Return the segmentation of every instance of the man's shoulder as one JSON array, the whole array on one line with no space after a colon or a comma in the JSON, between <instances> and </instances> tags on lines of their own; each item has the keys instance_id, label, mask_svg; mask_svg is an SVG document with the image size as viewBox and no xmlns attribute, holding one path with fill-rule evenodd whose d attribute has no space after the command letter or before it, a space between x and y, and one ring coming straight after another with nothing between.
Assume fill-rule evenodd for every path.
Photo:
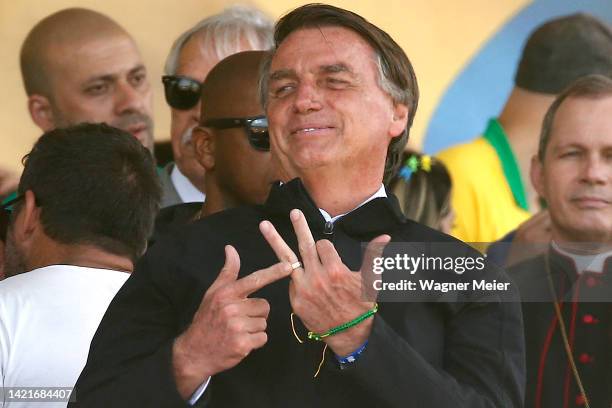
<instances>
[{"instance_id":1,"label":"man's shoulder","mask_svg":"<svg viewBox=\"0 0 612 408\"><path fill-rule=\"evenodd\" d=\"M24 311L32 299L37 299L36 295L42 289L48 291L52 289L49 286L49 278L45 272L44 268L22 273L12 276L0 281L0 315L20 308Z\"/></svg>"},{"instance_id":2,"label":"man's shoulder","mask_svg":"<svg viewBox=\"0 0 612 408\"><path fill-rule=\"evenodd\" d=\"M201 252L212 246L216 247L221 243L229 244L245 235L251 236L258 231L259 222L265 219L266 214L262 206L243 206L222 211L174 228L162 237L152 249L160 247L162 252L174 251L178 250L183 253L192 249Z\"/></svg>"},{"instance_id":3,"label":"man's shoulder","mask_svg":"<svg viewBox=\"0 0 612 408\"><path fill-rule=\"evenodd\" d=\"M152 235L149 241L149 245L151 245L159 240L165 235L195 220L202 208L203 202L192 202L190 203L181 203L162 208L155 219L154 230Z\"/></svg>"},{"instance_id":4,"label":"man's shoulder","mask_svg":"<svg viewBox=\"0 0 612 408\"><path fill-rule=\"evenodd\" d=\"M544 275L544 255L537 255L537 256L524 260L507 268L507 273L518 280L527 280L535 275L534 274L540 275Z\"/></svg>"},{"instance_id":5,"label":"man's shoulder","mask_svg":"<svg viewBox=\"0 0 612 408\"><path fill-rule=\"evenodd\" d=\"M33 299L40 299L41 293L49 294L53 289L57 290L70 287L70 290L87 288L88 286L95 287L98 283L103 281L110 285L120 285L128 279L130 274L122 271L106 269L93 268L75 265L59 264L54 264L39 268L10 277L0 281L0 301L9 297L30 297Z\"/></svg>"},{"instance_id":6,"label":"man's shoulder","mask_svg":"<svg viewBox=\"0 0 612 408\"><path fill-rule=\"evenodd\" d=\"M528 301L538 297L538 295L548 290L548 283L544 263L544 255L539 255L520 262L507 268L507 274L519 289L521 296L525 301Z\"/></svg>"},{"instance_id":7,"label":"man's shoulder","mask_svg":"<svg viewBox=\"0 0 612 408\"><path fill-rule=\"evenodd\" d=\"M182 201L171 179L170 175L174 167L174 163L172 162L167 164L163 168L158 167L157 172L161 188L162 188L162 199L160 205L162 208L183 202Z\"/></svg>"}]
</instances>

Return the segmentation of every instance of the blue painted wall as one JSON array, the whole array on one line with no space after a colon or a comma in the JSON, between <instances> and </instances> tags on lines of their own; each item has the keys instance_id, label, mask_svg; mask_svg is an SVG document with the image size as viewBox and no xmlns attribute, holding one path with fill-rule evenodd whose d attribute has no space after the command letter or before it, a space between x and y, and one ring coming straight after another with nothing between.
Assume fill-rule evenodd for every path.
<instances>
[{"instance_id":1,"label":"blue painted wall","mask_svg":"<svg viewBox=\"0 0 612 408\"><path fill-rule=\"evenodd\" d=\"M525 8L497 32L463 70L445 92L428 125L423 146L424 151L431 154L449 146L472 139L483 131L488 119L499 114L513 86L513 79L523 45L533 28L554 17L583 11L598 17L612 25L612 0L537 0Z\"/></svg>"}]
</instances>

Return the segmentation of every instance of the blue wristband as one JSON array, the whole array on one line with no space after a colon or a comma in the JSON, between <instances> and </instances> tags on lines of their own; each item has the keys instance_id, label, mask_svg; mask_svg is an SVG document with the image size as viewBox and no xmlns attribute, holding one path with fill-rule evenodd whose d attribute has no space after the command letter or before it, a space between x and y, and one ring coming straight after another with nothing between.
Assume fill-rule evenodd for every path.
<instances>
[{"instance_id":1,"label":"blue wristband","mask_svg":"<svg viewBox=\"0 0 612 408\"><path fill-rule=\"evenodd\" d=\"M336 358L340 364L340 368L342 368L355 362L365 350L368 343L367 339L360 347L350 354L344 357L341 357L337 355L335 355Z\"/></svg>"}]
</instances>

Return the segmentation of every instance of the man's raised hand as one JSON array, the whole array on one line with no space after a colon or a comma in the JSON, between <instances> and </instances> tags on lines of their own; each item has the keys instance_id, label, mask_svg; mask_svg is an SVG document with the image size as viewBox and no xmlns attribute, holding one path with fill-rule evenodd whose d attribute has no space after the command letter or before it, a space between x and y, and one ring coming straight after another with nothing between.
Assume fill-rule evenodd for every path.
<instances>
[{"instance_id":1,"label":"man's raised hand","mask_svg":"<svg viewBox=\"0 0 612 408\"><path fill-rule=\"evenodd\" d=\"M303 213L298 210L292 210L290 216L296 235L303 266L292 271L289 292L292 308L309 330L320 333L352 320L373 307L374 302L363 300L362 275L367 276L371 275L372 260L381 254L385 246L390 240L389 235L381 235L368 244L360 273L351 271L343 262L331 242L325 239L315 242ZM372 325L372 320L370 319L342 333L326 338L326 342L337 355L345 355L354 351L368 338ZM294 263L299 259L269 221L265 221L260 224L260 230L280 261Z\"/></svg>"},{"instance_id":2,"label":"man's raised hand","mask_svg":"<svg viewBox=\"0 0 612 408\"><path fill-rule=\"evenodd\" d=\"M225 249L226 261L217 278L205 294L191 324L185 332L176 339L173 348L173 367L178 390L183 398L188 399L191 395L208 377L235 366L253 350L261 347L267 342L266 327L270 307L266 299L248 298L249 295L265 286L290 275L292 269L289 263L281 262L269 267L252 273L237 280L240 267L239 253L229 244Z\"/></svg>"}]
</instances>

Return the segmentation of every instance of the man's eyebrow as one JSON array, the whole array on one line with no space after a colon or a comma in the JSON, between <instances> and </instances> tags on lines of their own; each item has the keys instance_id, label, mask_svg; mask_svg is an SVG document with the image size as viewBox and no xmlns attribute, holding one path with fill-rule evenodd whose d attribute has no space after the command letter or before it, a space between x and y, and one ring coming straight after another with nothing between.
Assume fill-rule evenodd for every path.
<instances>
[{"instance_id":1,"label":"man's eyebrow","mask_svg":"<svg viewBox=\"0 0 612 408\"><path fill-rule=\"evenodd\" d=\"M570 148L584 149L587 147L582 144L578 142L567 142L565 143L557 144L553 149L557 151Z\"/></svg>"},{"instance_id":2,"label":"man's eyebrow","mask_svg":"<svg viewBox=\"0 0 612 408\"><path fill-rule=\"evenodd\" d=\"M347 64L341 63L336 63L334 64L329 64L320 66L318 70L321 73L332 73L345 72L350 74L353 76L355 75L353 71ZM281 69L273 72L269 75L269 81L276 81L284 79L294 79L298 77L295 71L291 69Z\"/></svg>"},{"instance_id":3,"label":"man's eyebrow","mask_svg":"<svg viewBox=\"0 0 612 408\"><path fill-rule=\"evenodd\" d=\"M272 81L276 81L286 79L293 79L297 78L297 75L294 70L288 69L281 69L273 72L269 75L269 80Z\"/></svg>"},{"instance_id":4,"label":"man's eyebrow","mask_svg":"<svg viewBox=\"0 0 612 408\"><path fill-rule=\"evenodd\" d=\"M84 83L85 86L97 81L112 82L116 80L117 76L116 74L105 74L103 75L93 76L87 79Z\"/></svg>"},{"instance_id":5,"label":"man's eyebrow","mask_svg":"<svg viewBox=\"0 0 612 408\"><path fill-rule=\"evenodd\" d=\"M145 68L144 64L140 64L134 67L135 68L130 69L129 74L132 74L141 71L146 71L146 66Z\"/></svg>"},{"instance_id":6,"label":"man's eyebrow","mask_svg":"<svg viewBox=\"0 0 612 408\"><path fill-rule=\"evenodd\" d=\"M324 65L319 68L319 71L323 73L332 73L345 72L354 75L354 73L352 69L347 65L343 63L336 63L334 64Z\"/></svg>"},{"instance_id":7,"label":"man's eyebrow","mask_svg":"<svg viewBox=\"0 0 612 408\"><path fill-rule=\"evenodd\" d=\"M116 80L119 75L115 73L110 74L105 74L93 76L87 79L84 83L87 84L97 81L111 82ZM146 71L144 64L140 64L128 70L128 76L141 71Z\"/></svg>"}]
</instances>

